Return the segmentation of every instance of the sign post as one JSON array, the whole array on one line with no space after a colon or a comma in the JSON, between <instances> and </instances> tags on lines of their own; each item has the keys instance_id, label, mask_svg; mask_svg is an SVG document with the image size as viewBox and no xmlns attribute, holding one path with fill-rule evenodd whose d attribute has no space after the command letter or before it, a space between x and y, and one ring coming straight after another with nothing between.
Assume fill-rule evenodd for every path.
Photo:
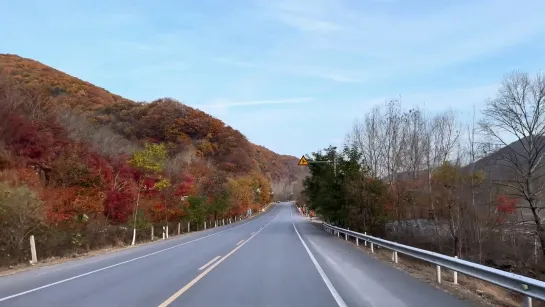
<instances>
[{"instance_id":1,"label":"sign post","mask_svg":"<svg viewBox=\"0 0 545 307\"><path fill-rule=\"evenodd\" d=\"M321 160L323 161L315 160L310 160L303 155L299 161L298 164L300 166L307 166L311 163L333 163L334 173L335 177L336 175L336 156L334 156L333 161L329 160Z\"/></svg>"}]
</instances>

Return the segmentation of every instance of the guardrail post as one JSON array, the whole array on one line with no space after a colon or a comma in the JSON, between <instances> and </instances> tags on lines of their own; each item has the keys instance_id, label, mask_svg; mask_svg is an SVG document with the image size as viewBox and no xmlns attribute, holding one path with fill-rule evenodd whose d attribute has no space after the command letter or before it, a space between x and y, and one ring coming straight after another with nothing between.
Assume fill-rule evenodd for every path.
<instances>
[{"instance_id":1,"label":"guardrail post","mask_svg":"<svg viewBox=\"0 0 545 307\"><path fill-rule=\"evenodd\" d=\"M441 267L438 265L436 265L436 275L437 283L441 284Z\"/></svg>"},{"instance_id":2,"label":"guardrail post","mask_svg":"<svg viewBox=\"0 0 545 307\"><path fill-rule=\"evenodd\" d=\"M525 297L523 305L523 307L532 307L533 303L532 305L532 298L527 296L528 297Z\"/></svg>"},{"instance_id":3,"label":"guardrail post","mask_svg":"<svg viewBox=\"0 0 545 307\"><path fill-rule=\"evenodd\" d=\"M458 273L457 271L453 271L453 282L454 284L458 284ZM456 259L458 259L458 256L455 256Z\"/></svg>"},{"instance_id":4,"label":"guardrail post","mask_svg":"<svg viewBox=\"0 0 545 307\"><path fill-rule=\"evenodd\" d=\"M345 240L347 241L349 236L348 233L345 233Z\"/></svg>"},{"instance_id":5,"label":"guardrail post","mask_svg":"<svg viewBox=\"0 0 545 307\"><path fill-rule=\"evenodd\" d=\"M178 223L178 235L182 234L181 233L181 223Z\"/></svg>"},{"instance_id":6,"label":"guardrail post","mask_svg":"<svg viewBox=\"0 0 545 307\"><path fill-rule=\"evenodd\" d=\"M36 264L37 262L37 254L36 250L35 239L34 235L31 235L30 238L31 256L31 264Z\"/></svg>"},{"instance_id":7,"label":"guardrail post","mask_svg":"<svg viewBox=\"0 0 545 307\"><path fill-rule=\"evenodd\" d=\"M374 253L374 245L371 241L370 244L371 252Z\"/></svg>"},{"instance_id":8,"label":"guardrail post","mask_svg":"<svg viewBox=\"0 0 545 307\"><path fill-rule=\"evenodd\" d=\"M165 228L166 232L165 234L167 239L168 237L169 239L169 234L168 223Z\"/></svg>"},{"instance_id":9,"label":"guardrail post","mask_svg":"<svg viewBox=\"0 0 545 307\"><path fill-rule=\"evenodd\" d=\"M359 239L360 238L356 237L356 245L359 246Z\"/></svg>"},{"instance_id":10,"label":"guardrail post","mask_svg":"<svg viewBox=\"0 0 545 307\"><path fill-rule=\"evenodd\" d=\"M398 255L397 251L393 251L392 254L392 261L397 264L398 262Z\"/></svg>"},{"instance_id":11,"label":"guardrail post","mask_svg":"<svg viewBox=\"0 0 545 307\"><path fill-rule=\"evenodd\" d=\"M337 231L337 236L340 237L340 231Z\"/></svg>"},{"instance_id":12,"label":"guardrail post","mask_svg":"<svg viewBox=\"0 0 545 307\"><path fill-rule=\"evenodd\" d=\"M364 246L367 247L367 242L368 241L364 240ZM364 232L365 235L368 235L366 234L368 233Z\"/></svg>"},{"instance_id":13,"label":"guardrail post","mask_svg":"<svg viewBox=\"0 0 545 307\"><path fill-rule=\"evenodd\" d=\"M154 239L154 227L152 224L151 229L151 241L155 240Z\"/></svg>"}]
</instances>

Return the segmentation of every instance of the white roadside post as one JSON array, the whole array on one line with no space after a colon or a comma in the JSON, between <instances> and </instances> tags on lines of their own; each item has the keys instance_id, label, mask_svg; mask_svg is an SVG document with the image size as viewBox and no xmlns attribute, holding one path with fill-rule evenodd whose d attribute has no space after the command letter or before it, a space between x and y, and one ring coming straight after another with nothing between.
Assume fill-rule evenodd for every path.
<instances>
[{"instance_id":1,"label":"white roadside post","mask_svg":"<svg viewBox=\"0 0 545 307\"><path fill-rule=\"evenodd\" d=\"M162 226L162 239L165 240L165 226Z\"/></svg>"},{"instance_id":2,"label":"white roadside post","mask_svg":"<svg viewBox=\"0 0 545 307\"><path fill-rule=\"evenodd\" d=\"M441 267L438 265L436 265L436 277L437 283L441 284Z\"/></svg>"},{"instance_id":3,"label":"white roadside post","mask_svg":"<svg viewBox=\"0 0 545 307\"><path fill-rule=\"evenodd\" d=\"M525 307L532 307L533 303L532 302L532 298L527 296L527 298L526 296L524 300L525 302Z\"/></svg>"},{"instance_id":4,"label":"white roadside post","mask_svg":"<svg viewBox=\"0 0 545 307\"><path fill-rule=\"evenodd\" d=\"M36 250L35 241L34 235L31 235L30 238L31 256L31 263L32 265L37 264L37 254Z\"/></svg>"},{"instance_id":5,"label":"white roadside post","mask_svg":"<svg viewBox=\"0 0 545 307\"><path fill-rule=\"evenodd\" d=\"M367 242L368 241L364 240L364 246L367 247ZM366 231L365 233L364 231L364 235L367 235Z\"/></svg>"},{"instance_id":6,"label":"white roadside post","mask_svg":"<svg viewBox=\"0 0 545 307\"><path fill-rule=\"evenodd\" d=\"M188 221L188 234L190 231L190 221Z\"/></svg>"},{"instance_id":7,"label":"white roadside post","mask_svg":"<svg viewBox=\"0 0 545 307\"><path fill-rule=\"evenodd\" d=\"M454 284L458 284L458 273L457 271L453 271L453 282ZM458 256L455 256L456 259L458 259Z\"/></svg>"},{"instance_id":8,"label":"white roadside post","mask_svg":"<svg viewBox=\"0 0 545 307\"><path fill-rule=\"evenodd\" d=\"M151 241L155 240L154 239L154 226L153 225L149 228L151 228L150 235L151 233Z\"/></svg>"},{"instance_id":9,"label":"white roadside post","mask_svg":"<svg viewBox=\"0 0 545 307\"><path fill-rule=\"evenodd\" d=\"M206 220L204 223L204 230L206 230Z\"/></svg>"},{"instance_id":10,"label":"white roadside post","mask_svg":"<svg viewBox=\"0 0 545 307\"><path fill-rule=\"evenodd\" d=\"M178 235L182 234L181 233L181 223L178 223Z\"/></svg>"}]
</instances>

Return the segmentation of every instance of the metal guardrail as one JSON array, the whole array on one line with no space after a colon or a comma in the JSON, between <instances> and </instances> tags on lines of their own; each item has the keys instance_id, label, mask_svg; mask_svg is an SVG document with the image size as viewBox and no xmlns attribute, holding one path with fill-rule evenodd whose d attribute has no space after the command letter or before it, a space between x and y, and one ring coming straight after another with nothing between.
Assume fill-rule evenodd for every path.
<instances>
[{"instance_id":1,"label":"metal guardrail","mask_svg":"<svg viewBox=\"0 0 545 307\"><path fill-rule=\"evenodd\" d=\"M389 241L335 226L323 222L324 229L329 232L338 236L342 233L346 240L350 237L356 238L356 244L359 245L359 240L363 240L365 243L370 242L371 252L374 252L374 244L393 251L392 259L397 263L397 252L437 265L437 281L441 283L441 266L463 274L486 281L526 296L525 305L532 306L531 298L535 298L540 300L545 301L545 282L516 274L489 267L468 261L413 247ZM457 284L457 272L453 281Z\"/></svg>"}]
</instances>

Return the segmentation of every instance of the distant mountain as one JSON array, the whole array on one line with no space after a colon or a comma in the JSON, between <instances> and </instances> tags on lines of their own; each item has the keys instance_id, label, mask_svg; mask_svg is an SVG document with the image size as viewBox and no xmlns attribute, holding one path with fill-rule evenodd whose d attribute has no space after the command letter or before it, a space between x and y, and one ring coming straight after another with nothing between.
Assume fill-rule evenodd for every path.
<instances>
[{"instance_id":1,"label":"distant mountain","mask_svg":"<svg viewBox=\"0 0 545 307\"><path fill-rule=\"evenodd\" d=\"M535 162L533 166L535 174L534 184L537 188L545 184L544 178L536 174L545 174L545 156L542 160L538 157L545 155L545 137L541 136L534 139L534 148L537 149L533 152L528 152L528 140L526 139L515 141L506 146L501 147L495 150L490 150L485 156L471 164L465 166L463 169L468 172L482 171L485 175L485 185L493 185L493 193L503 194L518 193L501 183L507 183L515 185L519 183L524 183L525 175L521 176L518 172L522 170L523 175L530 167L528 161ZM490 196L487 190L483 190L477 194L477 198L480 202L487 203ZM533 219L532 214L529 210L518 210L526 219ZM521 204L526 203L522 199Z\"/></svg>"}]
</instances>

